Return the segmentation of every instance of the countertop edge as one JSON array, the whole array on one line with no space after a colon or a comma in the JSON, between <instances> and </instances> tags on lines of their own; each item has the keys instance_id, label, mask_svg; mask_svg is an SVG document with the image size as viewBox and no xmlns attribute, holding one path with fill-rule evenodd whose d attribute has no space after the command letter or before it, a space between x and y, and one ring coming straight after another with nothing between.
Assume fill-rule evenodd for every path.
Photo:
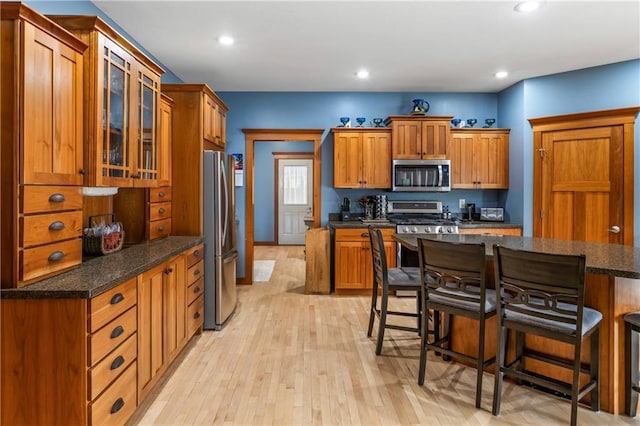
<instances>
[{"instance_id":1,"label":"countertop edge","mask_svg":"<svg viewBox=\"0 0 640 426\"><path fill-rule=\"evenodd\" d=\"M0 299L91 299L138 275L203 242L203 236L170 236L161 240L130 246L118 252L87 261L74 269L21 288L0 289ZM138 260L133 266L123 269L117 266L127 259L148 258L150 260ZM99 268L113 271L108 277L101 276ZM86 280L88 275L94 279Z\"/></svg>"}]
</instances>

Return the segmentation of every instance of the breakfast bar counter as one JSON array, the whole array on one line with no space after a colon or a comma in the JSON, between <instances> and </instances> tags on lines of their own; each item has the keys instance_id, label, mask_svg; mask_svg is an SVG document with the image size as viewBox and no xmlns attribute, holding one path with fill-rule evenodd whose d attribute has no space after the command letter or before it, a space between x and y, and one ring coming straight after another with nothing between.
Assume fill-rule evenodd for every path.
<instances>
[{"instance_id":1,"label":"breakfast bar counter","mask_svg":"<svg viewBox=\"0 0 640 426\"><path fill-rule=\"evenodd\" d=\"M600 332L600 360L601 364L600 385L601 410L617 414L624 413L624 328L623 315L628 312L640 310L640 248L620 245L559 240L528 237L484 235L440 235L418 234L394 234L393 238L408 249L418 251L418 238L426 238L452 242L469 243L485 243L487 256L487 272L488 286L494 288L493 261L493 245L498 244L508 248L556 254L585 255L587 272L585 291L585 304L600 311L603 315ZM452 348L470 354L477 353L477 322L460 317L454 317L451 324ZM526 345L538 351L571 360L572 356L569 346L536 336L527 336ZM491 318L487 323L485 338L485 358L495 354L497 333L495 318ZM558 368L553 373L558 379L569 380L570 372ZM527 361L528 367L535 371L537 367L535 360ZM589 364L589 353L584 353L582 359L583 363ZM546 374L549 374L549 367L539 364ZM582 375L580 380L587 379L586 375Z\"/></svg>"}]
</instances>

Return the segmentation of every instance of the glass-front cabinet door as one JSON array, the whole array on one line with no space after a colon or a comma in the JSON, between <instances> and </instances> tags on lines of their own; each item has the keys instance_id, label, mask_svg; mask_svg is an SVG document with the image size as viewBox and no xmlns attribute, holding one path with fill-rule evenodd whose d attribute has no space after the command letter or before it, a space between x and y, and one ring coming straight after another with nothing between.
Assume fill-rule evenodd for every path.
<instances>
[{"instance_id":1,"label":"glass-front cabinet door","mask_svg":"<svg viewBox=\"0 0 640 426\"><path fill-rule=\"evenodd\" d=\"M105 41L103 55L103 72L102 129L101 165L98 171L102 183L106 185L128 186L127 183L132 176L132 168L130 142L131 123L130 119L131 113L130 109L132 62L126 53Z\"/></svg>"},{"instance_id":2,"label":"glass-front cabinet door","mask_svg":"<svg viewBox=\"0 0 640 426\"><path fill-rule=\"evenodd\" d=\"M136 139L137 149L137 169L134 179L139 179L141 183L135 182L134 186L153 186L157 184L158 172L157 118L156 113L158 109L159 87L159 77L143 69L138 69L137 74L137 118L138 122Z\"/></svg>"}]
</instances>

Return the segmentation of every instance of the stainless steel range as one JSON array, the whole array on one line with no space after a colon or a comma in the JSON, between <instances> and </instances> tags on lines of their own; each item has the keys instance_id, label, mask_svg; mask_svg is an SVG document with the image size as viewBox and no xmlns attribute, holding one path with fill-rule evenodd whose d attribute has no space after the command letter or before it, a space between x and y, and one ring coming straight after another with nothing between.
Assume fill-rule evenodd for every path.
<instances>
[{"instance_id":1,"label":"stainless steel range","mask_svg":"<svg viewBox=\"0 0 640 426\"><path fill-rule=\"evenodd\" d=\"M458 223L450 219L443 218L443 213L442 202L438 201L389 201L388 210L389 213L388 218L391 222L396 223L396 233L450 234L458 234Z\"/></svg>"},{"instance_id":2,"label":"stainless steel range","mask_svg":"<svg viewBox=\"0 0 640 426\"><path fill-rule=\"evenodd\" d=\"M388 220L396 224L396 232L400 234L406 233L427 234L459 234L457 221L449 219L443 217L443 209L442 202L438 201L388 201ZM407 249L398 243L397 246L397 266L401 267L413 266L417 267L419 263L417 253Z\"/></svg>"}]
</instances>

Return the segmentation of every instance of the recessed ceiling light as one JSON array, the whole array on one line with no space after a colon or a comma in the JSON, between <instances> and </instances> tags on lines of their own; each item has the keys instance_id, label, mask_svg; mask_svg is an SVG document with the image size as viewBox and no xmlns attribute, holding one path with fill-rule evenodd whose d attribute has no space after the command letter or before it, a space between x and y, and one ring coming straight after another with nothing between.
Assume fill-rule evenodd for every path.
<instances>
[{"instance_id":1,"label":"recessed ceiling light","mask_svg":"<svg viewBox=\"0 0 640 426\"><path fill-rule=\"evenodd\" d=\"M542 6L542 2L540 1L524 1L515 5L514 9L516 12L527 13L536 10Z\"/></svg>"},{"instance_id":2,"label":"recessed ceiling light","mask_svg":"<svg viewBox=\"0 0 640 426\"><path fill-rule=\"evenodd\" d=\"M369 77L369 71L363 69L358 71L357 70L356 76L361 79L365 79Z\"/></svg>"},{"instance_id":3,"label":"recessed ceiling light","mask_svg":"<svg viewBox=\"0 0 640 426\"><path fill-rule=\"evenodd\" d=\"M227 35L223 35L218 38L218 42L223 45L231 45L234 43L234 39L231 37Z\"/></svg>"},{"instance_id":4,"label":"recessed ceiling light","mask_svg":"<svg viewBox=\"0 0 640 426\"><path fill-rule=\"evenodd\" d=\"M504 78L508 76L508 72L506 71L499 71L494 74L494 76L497 78Z\"/></svg>"}]
</instances>

